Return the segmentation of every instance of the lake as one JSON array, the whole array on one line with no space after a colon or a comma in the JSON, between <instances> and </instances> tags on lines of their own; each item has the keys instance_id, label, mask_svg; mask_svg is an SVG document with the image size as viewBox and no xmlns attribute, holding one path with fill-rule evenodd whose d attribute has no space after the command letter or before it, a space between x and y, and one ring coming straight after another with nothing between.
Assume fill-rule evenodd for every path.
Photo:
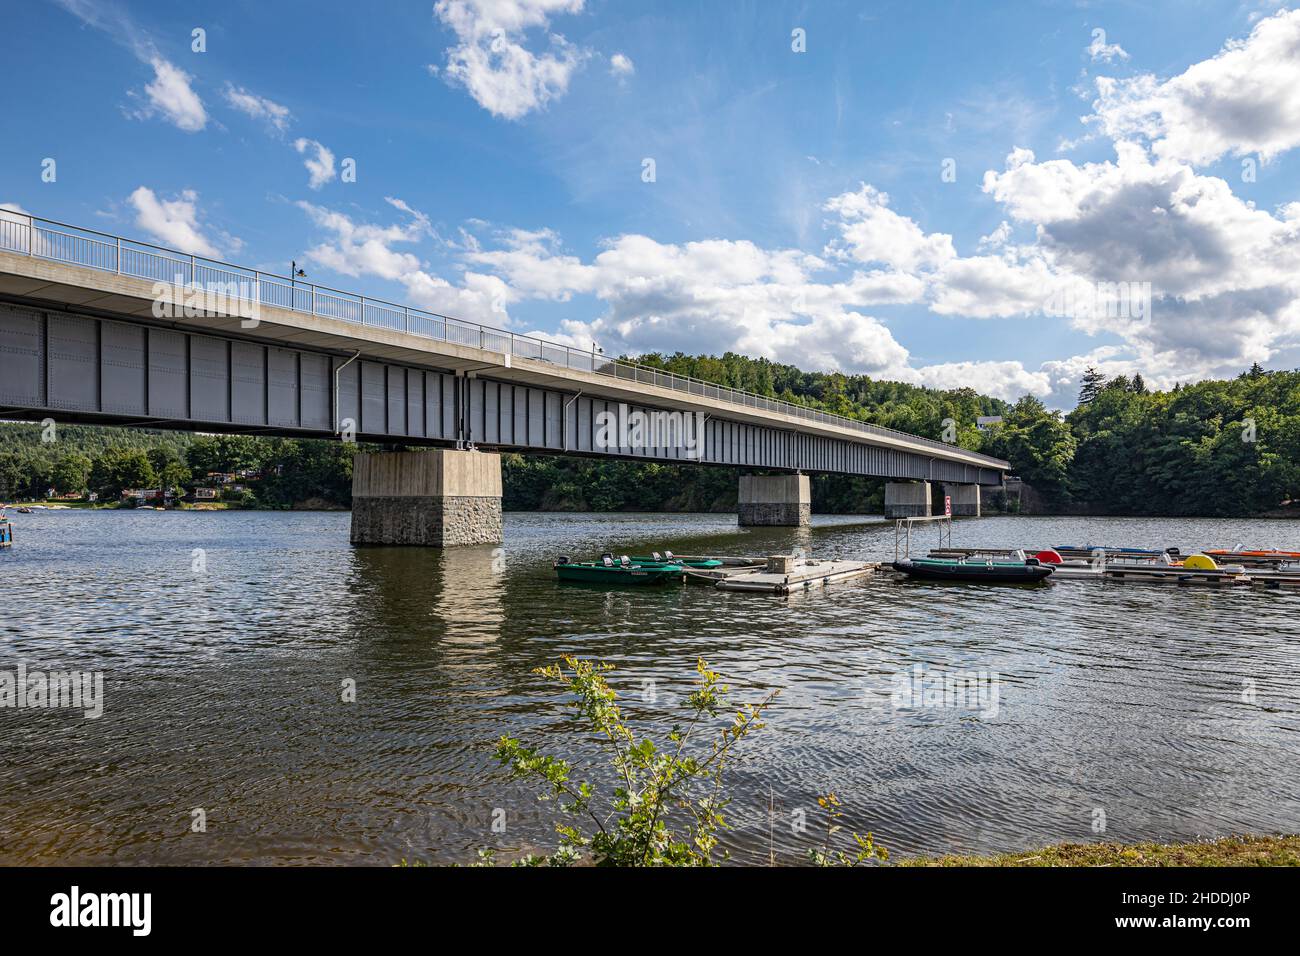
<instances>
[{"instance_id":1,"label":"lake","mask_svg":"<svg viewBox=\"0 0 1300 956\"><path fill-rule=\"evenodd\" d=\"M736 529L734 515L506 514L504 549L351 549L347 513L54 511L14 516L16 546L0 553L0 669L102 671L103 716L89 720L73 709L0 708L0 864L392 864L401 859L471 863L479 847L499 847L502 857L555 846L551 806L505 775L492 756L495 739L505 732L586 764L595 748L566 721L565 701L531 669L571 654L608 660L628 718L663 738L702 658L728 678L736 704L782 689L765 727L743 743L731 777L733 827L722 842L736 862L800 862L819 839L816 796L834 791L844 806L846 826L872 833L895 855L1014 851L1054 842L1163 840L1300 830L1300 593L1080 581L1007 588L862 579L786 598L685 587L621 590L557 585L550 564L555 556L647 552L761 554L801 550L818 557L893 559L893 523L818 515L811 529ZM1239 545L1300 549L1300 525L1283 521L992 517L955 523L955 546L1006 546L1084 543L1194 549ZM900 674L915 675L984 675L996 706L895 706ZM933 529L916 532L913 550L935 544ZM341 701L345 681L355 681L355 703ZM199 809L207 830L192 830Z\"/></svg>"}]
</instances>

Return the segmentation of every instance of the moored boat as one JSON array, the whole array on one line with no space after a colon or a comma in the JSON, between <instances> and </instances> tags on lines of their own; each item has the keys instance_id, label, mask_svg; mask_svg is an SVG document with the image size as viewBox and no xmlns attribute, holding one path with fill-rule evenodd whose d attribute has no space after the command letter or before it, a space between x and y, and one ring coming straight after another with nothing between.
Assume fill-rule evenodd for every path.
<instances>
[{"instance_id":1,"label":"moored boat","mask_svg":"<svg viewBox=\"0 0 1300 956\"><path fill-rule=\"evenodd\" d=\"M630 559L633 563L644 564L677 564L689 568L700 570L714 569L722 566L723 562L717 559L692 557L688 558L675 556L671 551L665 551L662 555L658 552L653 552L651 556L634 556Z\"/></svg>"},{"instance_id":2,"label":"moored boat","mask_svg":"<svg viewBox=\"0 0 1300 956\"><path fill-rule=\"evenodd\" d=\"M1086 557L1065 557L1057 550L1048 548L1033 555L1041 564L1053 566L1053 580L1074 579L1101 579L1108 567L1163 566L1175 566L1181 562L1174 562L1168 551L1153 555L1132 553L1108 555Z\"/></svg>"},{"instance_id":3,"label":"moored boat","mask_svg":"<svg viewBox=\"0 0 1300 956\"><path fill-rule=\"evenodd\" d=\"M1261 549L1251 550L1239 549L1235 550L1223 549L1210 549L1203 553L1211 555L1239 555L1255 557L1274 557L1285 560L1300 560L1300 551L1289 551L1277 549Z\"/></svg>"},{"instance_id":4,"label":"moored boat","mask_svg":"<svg viewBox=\"0 0 1300 956\"><path fill-rule=\"evenodd\" d=\"M1053 566L1043 564L1033 558L1016 561L1010 560L966 560L935 558L908 558L893 562L893 568L913 578L928 580L979 583L1038 583L1053 574Z\"/></svg>"},{"instance_id":5,"label":"moored boat","mask_svg":"<svg viewBox=\"0 0 1300 956\"><path fill-rule=\"evenodd\" d=\"M1209 549L1204 553L1219 561L1230 561L1249 567L1279 569L1300 562L1300 552L1275 549L1258 549L1250 550L1238 548L1239 549Z\"/></svg>"},{"instance_id":6,"label":"moored boat","mask_svg":"<svg viewBox=\"0 0 1300 956\"><path fill-rule=\"evenodd\" d=\"M1086 545L1057 545L1051 548L1065 558L1085 558L1094 557L1101 552L1108 558L1141 559L1159 559L1163 554L1179 555L1178 548L1162 549L1151 549L1123 546L1107 546L1084 544Z\"/></svg>"},{"instance_id":7,"label":"moored boat","mask_svg":"<svg viewBox=\"0 0 1300 956\"><path fill-rule=\"evenodd\" d=\"M622 586L639 586L653 584L680 582L685 579L685 571L682 565L666 563L638 563L625 556L615 562L610 555L604 555L600 561L586 562L573 562L566 556L559 557L553 566L560 582L606 584Z\"/></svg>"},{"instance_id":8,"label":"moored boat","mask_svg":"<svg viewBox=\"0 0 1300 956\"><path fill-rule=\"evenodd\" d=\"M1052 580L1065 579L1094 578L1101 577L1103 565L1099 562L1077 558L1065 560L1060 553L1053 549L1048 549L1033 555L1041 564L1052 567Z\"/></svg>"}]
</instances>

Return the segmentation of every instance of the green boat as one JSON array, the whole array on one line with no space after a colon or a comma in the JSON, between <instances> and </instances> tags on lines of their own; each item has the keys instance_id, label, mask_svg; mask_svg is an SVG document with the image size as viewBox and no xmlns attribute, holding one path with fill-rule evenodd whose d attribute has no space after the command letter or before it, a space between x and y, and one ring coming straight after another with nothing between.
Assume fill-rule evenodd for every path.
<instances>
[{"instance_id":1,"label":"green boat","mask_svg":"<svg viewBox=\"0 0 1300 956\"><path fill-rule=\"evenodd\" d=\"M723 566L723 561L715 559L695 558L688 559L676 557L671 551L665 551L662 555L658 552L653 552L653 556L633 556L630 560L635 563L644 564L675 564L694 569L711 569Z\"/></svg>"},{"instance_id":2,"label":"green boat","mask_svg":"<svg viewBox=\"0 0 1300 956\"><path fill-rule=\"evenodd\" d=\"M968 560L930 558L913 558L895 561L892 566L896 570L918 579L986 583L1033 583L1041 581L1053 573L1053 566L1039 563L1037 559L1031 558L1021 561Z\"/></svg>"},{"instance_id":3,"label":"green boat","mask_svg":"<svg viewBox=\"0 0 1300 956\"><path fill-rule=\"evenodd\" d=\"M620 586L637 586L668 583L679 583L685 580L685 570L681 564L671 563L638 562L626 557L616 562L608 554L597 562L573 562L566 556L559 557L553 566L560 582L606 584Z\"/></svg>"}]
</instances>

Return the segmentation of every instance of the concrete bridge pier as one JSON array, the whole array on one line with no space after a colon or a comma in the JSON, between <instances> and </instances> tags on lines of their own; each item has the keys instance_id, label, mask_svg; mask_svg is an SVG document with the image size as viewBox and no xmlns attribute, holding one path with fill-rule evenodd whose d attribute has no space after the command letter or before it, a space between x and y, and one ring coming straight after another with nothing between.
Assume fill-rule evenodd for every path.
<instances>
[{"instance_id":1,"label":"concrete bridge pier","mask_svg":"<svg viewBox=\"0 0 1300 956\"><path fill-rule=\"evenodd\" d=\"M354 460L351 542L355 545L397 545L442 547L472 544L494 544L502 542L502 484L500 455L496 453L443 449L423 451L356 453Z\"/></svg>"},{"instance_id":2,"label":"concrete bridge pier","mask_svg":"<svg viewBox=\"0 0 1300 956\"><path fill-rule=\"evenodd\" d=\"M782 526L803 527L811 524L811 498L809 477L801 473L770 476L742 475L739 479L738 508L738 525L743 526Z\"/></svg>"},{"instance_id":3,"label":"concrete bridge pier","mask_svg":"<svg viewBox=\"0 0 1300 956\"><path fill-rule=\"evenodd\" d=\"M952 516L957 517L981 517L981 487L977 484L944 483L943 488L943 494L951 499Z\"/></svg>"},{"instance_id":4,"label":"concrete bridge pier","mask_svg":"<svg viewBox=\"0 0 1300 956\"><path fill-rule=\"evenodd\" d=\"M902 481L885 483L884 509L887 520L907 517L928 517L932 515L931 502L931 486L929 481Z\"/></svg>"}]
</instances>

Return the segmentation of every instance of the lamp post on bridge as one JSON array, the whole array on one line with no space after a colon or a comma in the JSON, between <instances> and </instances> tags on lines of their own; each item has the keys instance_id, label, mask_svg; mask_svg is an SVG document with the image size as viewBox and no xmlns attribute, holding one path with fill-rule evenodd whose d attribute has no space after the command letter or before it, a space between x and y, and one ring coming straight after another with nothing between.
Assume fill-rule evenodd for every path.
<instances>
[{"instance_id":1,"label":"lamp post on bridge","mask_svg":"<svg viewBox=\"0 0 1300 956\"><path fill-rule=\"evenodd\" d=\"M291 299L289 308L296 311L296 296L295 279L298 277L306 277L305 271L297 267L296 260L291 260L290 278L291 282Z\"/></svg>"}]
</instances>

